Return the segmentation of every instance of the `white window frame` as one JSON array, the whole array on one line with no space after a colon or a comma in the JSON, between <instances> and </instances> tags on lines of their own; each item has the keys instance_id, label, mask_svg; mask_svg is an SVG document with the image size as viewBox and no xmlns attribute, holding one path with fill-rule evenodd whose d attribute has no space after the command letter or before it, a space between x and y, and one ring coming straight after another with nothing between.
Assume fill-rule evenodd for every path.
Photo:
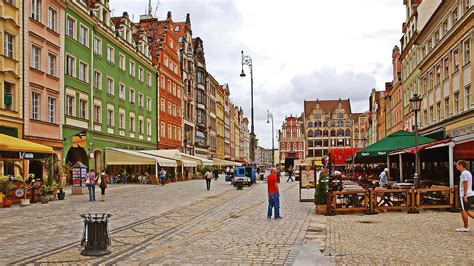
<instances>
[{"instance_id":1,"label":"white window frame","mask_svg":"<svg viewBox=\"0 0 474 266\"><path fill-rule=\"evenodd\" d=\"M31 0L31 18L39 22L41 22L42 14L42 0Z\"/></svg>"},{"instance_id":2,"label":"white window frame","mask_svg":"<svg viewBox=\"0 0 474 266\"><path fill-rule=\"evenodd\" d=\"M84 82L88 82L88 64L82 61L79 61L79 75L78 79Z\"/></svg>"},{"instance_id":3,"label":"white window frame","mask_svg":"<svg viewBox=\"0 0 474 266\"><path fill-rule=\"evenodd\" d=\"M14 57L14 52L15 36L12 35L6 32L4 32L4 55L9 58L13 59Z\"/></svg>"},{"instance_id":4,"label":"white window frame","mask_svg":"<svg viewBox=\"0 0 474 266\"><path fill-rule=\"evenodd\" d=\"M135 62L131 60L129 62L129 74L134 77L135 77Z\"/></svg>"},{"instance_id":5,"label":"white window frame","mask_svg":"<svg viewBox=\"0 0 474 266\"><path fill-rule=\"evenodd\" d=\"M66 115L73 116L75 116L76 104L76 97L74 95L68 94L66 96L65 111ZM72 102L70 103L69 104L69 99L72 99ZM70 112L69 110L70 108Z\"/></svg>"},{"instance_id":6,"label":"white window frame","mask_svg":"<svg viewBox=\"0 0 474 266\"><path fill-rule=\"evenodd\" d=\"M132 111L132 113L130 113L129 122L130 132L135 132L135 115Z\"/></svg>"},{"instance_id":7,"label":"white window frame","mask_svg":"<svg viewBox=\"0 0 474 266\"><path fill-rule=\"evenodd\" d=\"M53 8L50 5L48 8L48 23L47 27L51 30L55 32L57 32L57 16L58 12Z\"/></svg>"},{"instance_id":8,"label":"white window frame","mask_svg":"<svg viewBox=\"0 0 474 266\"><path fill-rule=\"evenodd\" d=\"M152 124L151 119L147 118L147 134L148 136L152 136Z\"/></svg>"},{"instance_id":9,"label":"white window frame","mask_svg":"<svg viewBox=\"0 0 474 266\"><path fill-rule=\"evenodd\" d=\"M56 76L56 62L57 56L54 54L50 52L48 52L48 68L47 73L52 76Z\"/></svg>"},{"instance_id":10,"label":"white window frame","mask_svg":"<svg viewBox=\"0 0 474 266\"><path fill-rule=\"evenodd\" d=\"M147 109L148 111L152 111L152 101L151 97L147 97L147 102L146 106L147 104Z\"/></svg>"},{"instance_id":11,"label":"white window frame","mask_svg":"<svg viewBox=\"0 0 474 266\"><path fill-rule=\"evenodd\" d=\"M79 30L79 39L78 42L87 47L89 47L89 30L84 24L80 23Z\"/></svg>"},{"instance_id":12,"label":"white window frame","mask_svg":"<svg viewBox=\"0 0 474 266\"><path fill-rule=\"evenodd\" d=\"M114 79L112 77L108 76L107 79L107 94L112 95L114 95L115 85Z\"/></svg>"},{"instance_id":13,"label":"white window frame","mask_svg":"<svg viewBox=\"0 0 474 266\"><path fill-rule=\"evenodd\" d=\"M141 82L145 81L144 80L144 69L142 67L138 67L138 77Z\"/></svg>"},{"instance_id":14,"label":"white window frame","mask_svg":"<svg viewBox=\"0 0 474 266\"><path fill-rule=\"evenodd\" d=\"M93 45L94 53L100 56L102 56L102 39L100 37L96 36L94 36L94 41Z\"/></svg>"},{"instance_id":15,"label":"white window frame","mask_svg":"<svg viewBox=\"0 0 474 266\"><path fill-rule=\"evenodd\" d=\"M41 70L41 47L38 46L33 44L31 50L31 67L38 70Z\"/></svg>"},{"instance_id":16,"label":"white window frame","mask_svg":"<svg viewBox=\"0 0 474 266\"><path fill-rule=\"evenodd\" d=\"M41 94L36 92L32 92L31 101L31 119L36 120L41 120Z\"/></svg>"},{"instance_id":17,"label":"white window frame","mask_svg":"<svg viewBox=\"0 0 474 266\"><path fill-rule=\"evenodd\" d=\"M151 87L152 85L152 77L150 72L147 72L147 85Z\"/></svg>"},{"instance_id":18,"label":"white window frame","mask_svg":"<svg viewBox=\"0 0 474 266\"><path fill-rule=\"evenodd\" d=\"M76 39L76 27L77 21L71 16L67 15L66 22L66 33L65 31L66 36L68 36L74 39ZM71 22L72 24L72 25L70 24ZM70 32L71 31L73 32Z\"/></svg>"},{"instance_id":19,"label":"white window frame","mask_svg":"<svg viewBox=\"0 0 474 266\"><path fill-rule=\"evenodd\" d=\"M107 120L106 123L107 127L114 127L114 109L108 106L107 110L106 119Z\"/></svg>"},{"instance_id":20,"label":"white window frame","mask_svg":"<svg viewBox=\"0 0 474 266\"><path fill-rule=\"evenodd\" d=\"M110 63L114 64L115 62L115 48L109 45L107 47L107 61Z\"/></svg>"},{"instance_id":21,"label":"white window frame","mask_svg":"<svg viewBox=\"0 0 474 266\"><path fill-rule=\"evenodd\" d=\"M94 70L93 87L99 90L102 90L102 73L100 71L96 70Z\"/></svg>"},{"instance_id":22,"label":"white window frame","mask_svg":"<svg viewBox=\"0 0 474 266\"><path fill-rule=\"evenodd\" d=\"M132 88L130 88L129 95L129 101L131 104L135 104L135 90Z\"/></svg>"},{"instance_id":23,"label":"white window frame","mask_svg":"<svg viewBox=\"0 0 474 266\"><path fill-rule=\"evenodd\" d=\"M121 83L119 83L119 99L124 100L126 99L126 88L125 84Z\"/></svg>"},{"instance_id":24,"label":"white window frame","mask_svg":"<svg viewBox=\"0 0 474 266\"><path fill-rule=\"evenodd\" d=\"M161 112L166 112L166 105L165 100L166 99L162 98L160 100L160 108Z\"/></svg>"},{"instance_id":25,"label":"white window frame","mask_svg":"<svg viewBox=\"0 0 474 266\"><path fill-rule=\"evenodd\" d=\"M76 77L76 58L73 56L69 54L66 54L66 72L65 74L72 77ZM72 60L72 64L71 66L72 68L69 72L69 62L68 58L71 58Z\"/></svg>"},{"instance_id":26,"label":"white window frame","mask_svg":"<svg viewBox=\"0 0 474 266\"><path fill-rule=\"evenodd\" d=\"M83 119L87 119L88 117L88 103L87 99L81 98L79 100L79 118ZM85 105L85 108L82 108L82 103L86 104Z\"/></svg>"},{"instance_id":27,"label":"white window frame","mask_svg":"<svg viewBox=\"0 0 474 266\"><path fill-rule=\"evenodd\" d=\"M48 97L48 120L46 120L50 123L55 123L56 121L56 98L50 97Z\"/></svg>"},{"instance_id":28,"label":"white window frame","mask_svg":"<svg viewBox=\"0 0 474 266\"><path fill-rule=\"evenodd\" d=\"M102 108L100 104L95 104L94 102L94 123L101 124L102 122L102 110L101 110Z\"/></svg>"},{"instance_id":29,"label":"white window frame","mask_svg":"<svg viewBox=\"0 0 474 266\"><path fill-rule=\"evenodd\" d=\"M126 70L126 66L125 62L126 62L125 58L126 58L124 54L120 53L119 54L119 68L124 71Z\"/></svg>"}]
</instances>

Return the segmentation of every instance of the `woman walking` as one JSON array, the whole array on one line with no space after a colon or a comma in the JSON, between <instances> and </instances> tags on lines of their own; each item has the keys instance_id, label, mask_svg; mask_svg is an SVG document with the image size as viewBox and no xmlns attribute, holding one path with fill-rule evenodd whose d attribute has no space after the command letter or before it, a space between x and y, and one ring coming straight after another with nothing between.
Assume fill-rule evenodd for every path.
<instances>
[{"instance_id":1,"label":"woman walking","mask_svg":"<svg viewBox=\"0 0 474 266\"><path fill-rule=\"evenodd\" d=\"M99 181L99 186L101 190L101 200L104 201L105 201L105 193L107 186L108 182L108 178L106 173L105 172L105 168L101 173Z\"/></svg>"},{"instance_id":2,"label":"woman walking","mask_svg":"<svg viewBox=\"0 0 474 266\"><path fill-rule=\"evenodd\" d=\"M89 173L87 174L85 183L88 188L89 194L89 200L91 201L95 201L95 185L97 181L97 179L95 175L94 169L90 169Z\"/></svg>"}]
</instances>

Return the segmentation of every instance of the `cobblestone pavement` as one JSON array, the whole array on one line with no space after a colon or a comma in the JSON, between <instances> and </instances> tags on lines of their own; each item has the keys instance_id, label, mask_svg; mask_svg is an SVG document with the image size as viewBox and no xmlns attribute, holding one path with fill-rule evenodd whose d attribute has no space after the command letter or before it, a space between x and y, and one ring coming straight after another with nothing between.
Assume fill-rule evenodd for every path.
<instances>
[{"instance_id":1,"label":"cobblestone pavement","mask_svg":"<svg viewBox=\"0 0 474 266\"><path fill-rule=\"evenodd\" d=\"M0 237L1 243L10 243L0 258L0 264L11 263L31 264L54 263L93 264L191 264L248 264L253 263L290 264L294 263L304 238L313 206L309 203L298 203L297 183L290 184L282 183L282 214L284 218L280 220L266 220L266 186L263 182L239 192L221 180L212 183L211 192L205 191L205 183L201 180L176 183L165 187L149 186L119 186L112 188L105 202L88 203L86 196L68 197L67 201L32 206L24 208L0 209L0 214L7 219L0 220L0 224L6 233ZM97 211L108 212L114 215L111 219L112 254L98 258L85 257L80 255L79 241L82 233L82 225L78 217L80 213Z\"/></svg>"},{"instance_id":2,"label":"cobblestone pavement","mask_svg":"<svg viewBox=\"0 0 474 266\"><path fill-rule=\"evenodd\" d=\"M437 265L441 264L460 265L474 265L474 233L460 233L453 231L462 225L460 215L456 213L427 211L419 214L395 213L383 213L371 216L355 215L338 215L327 219L325 234L325 255L332 258L331 262L339 265L356 264L389 264L393 265L410 264ZM325 216L320 216L316 218L323 221ZM470 220L470 224L474 224L474 220Z\"/></svg>"}]
</instances>

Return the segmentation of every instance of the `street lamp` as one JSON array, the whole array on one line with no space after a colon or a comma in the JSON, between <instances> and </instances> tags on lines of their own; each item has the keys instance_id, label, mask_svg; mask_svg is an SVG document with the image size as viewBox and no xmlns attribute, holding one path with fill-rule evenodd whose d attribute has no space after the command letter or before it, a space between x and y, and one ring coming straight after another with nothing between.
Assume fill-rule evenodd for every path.
<instances>
[{"instance_id":1,"label":"street lamp","mask_svg":"<svg viewBox=\"0 0 474 266\"><path fill-rule=\"evenodd\" d=\"M415 112L415 162L415 166L414 183L415 187L419 187L420 184L419 179L420 168L419 161L418 140L418 120L417 115L420 110L421 106L421 97L418 96L418 94L414 94L412 98L408 101L410 101L411 110Z\"/></svg>"},{"instance_id":2,"label":"street lamp","mask_svg":"<svg viewBox=\"0 0 474 266\"><path fill-rule=\"evenodd\" d=\"M254 122L254 118L253 97L253 77L252 58L248 55L244 55L243 50L241 51L242 59L242 71L240 75L240 77L246 77L246 75L244 71L244 65L246 65L250 68L251 82L251 123L250 142L250 158L252 162L255 162L255 141Z\"/></svg>"},{"instance_id":3,"label":"street lamp","mask_svg":"<svg viewBox=\"0 0 474 266\"><path fill-rule=\"evenodd\" d=\"M272 131L272 164L271 162L272 166L273 168L274 162L274 129L273 114L268 111L270 110L267 110L267 123L270 123L270 119L271 117Z\"/></svg>"}]
</instances>

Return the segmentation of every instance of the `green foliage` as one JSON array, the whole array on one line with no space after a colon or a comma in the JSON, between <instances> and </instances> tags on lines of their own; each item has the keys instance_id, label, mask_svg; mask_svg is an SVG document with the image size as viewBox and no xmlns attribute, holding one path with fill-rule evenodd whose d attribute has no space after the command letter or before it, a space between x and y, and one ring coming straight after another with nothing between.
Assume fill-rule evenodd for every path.
<instances>
[{"instance_id":1,"label":"green foliage","mask_svg":"<svg viewBox=\"0 0 474 266\"><path fill-rule=\"evenodd\" d=\"M0 176L0 192L4 192L6 195L8 191L16 187L9 179L8 176Z\"/></svg>"},{"instance_id":2,"label":"green foliage","mask_svg":"<svg viewBox=\"0 0 474 266\"><path fill-rule=\"evenodd\" d=\"M211 171L211 169L207 166L203 167L202 166L199 170L199 171L202 175L206 175L204 174L208 171Z\"/></svg>"},{"instance_id":3,"label":"green foliage","mask_svg":"<svg viewBox=\"0 0 474 266\"><path fill-rule=\"evenodd\" d=\"M317 184L315 193L314 197L314 201L316 205L323 205L327 204L327 183L321 181L326 181L328 177L328 173L326 172L322 172L320 175L318 184Z\"/></svg>"}]
</instances>

